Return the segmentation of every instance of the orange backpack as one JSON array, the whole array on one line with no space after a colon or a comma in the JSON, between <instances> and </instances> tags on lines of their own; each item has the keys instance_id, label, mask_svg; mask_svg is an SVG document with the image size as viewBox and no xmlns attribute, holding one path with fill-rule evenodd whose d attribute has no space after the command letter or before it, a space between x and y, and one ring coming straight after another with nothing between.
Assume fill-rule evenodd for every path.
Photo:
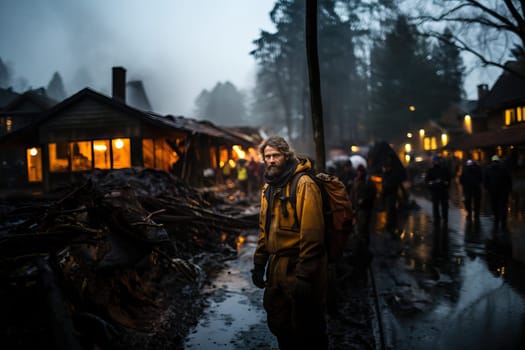
<instances>
[{"instance_id":1,"label":"orange backpack","mask_svg":"<svg viewBox=\"0 0 525 350\"><path fill-rule=\"evenodd\" d=\"M327 251L329 262L335 262L342 255L345 243L351 232L354 218L351 202L344 184L338 177L324 173L313 174L308 172L299 172L292 178L290 190L290 203L294 209L295 221L295 227L299 229L299 221L296 212L296 197L297 183L300 177L304 175L310 176L319 187L322 195L325 227L325 244Z\"/></svg>"}]
</instances>

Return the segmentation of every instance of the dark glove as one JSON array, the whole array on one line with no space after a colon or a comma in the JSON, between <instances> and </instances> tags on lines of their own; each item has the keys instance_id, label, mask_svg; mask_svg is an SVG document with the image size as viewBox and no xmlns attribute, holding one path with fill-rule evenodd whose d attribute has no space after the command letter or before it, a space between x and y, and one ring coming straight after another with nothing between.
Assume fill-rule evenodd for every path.
<instances>
[{"instance_id":1,"label":"dark glove","mask_svg":"<svg viewBox=\"0 0 525 350\"><path fill-rule=\"evenodd\" d=\"M251 272L252 276L252 281L255 286L259 288L265 288L266 286L266 281L264 280L265 270L265 266L263 265L255 265L253 270L252 268Z\"/></svg>"},{"instance_id":2,"label":"dark glove","mask_svg":"<svg viewBox=\"0 0 525 350\"><path fill-rule=\"evenodd\" d=\"M294 298L296 302L305 302L311 299L312 297L312 287L311 283L299 277L297 277L295 287L293 291L293 298Z\"/></svg>"}]
</instances>

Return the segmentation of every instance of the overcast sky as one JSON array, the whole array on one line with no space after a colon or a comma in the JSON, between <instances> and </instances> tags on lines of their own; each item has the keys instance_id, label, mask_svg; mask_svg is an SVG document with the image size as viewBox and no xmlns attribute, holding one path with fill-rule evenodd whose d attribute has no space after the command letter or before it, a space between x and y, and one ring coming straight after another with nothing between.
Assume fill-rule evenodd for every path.
<instances>
[{"instance_id":1,"label":"overcast sky","mask_svg":"<svg viewBox=\"0 0 525 350\"><path fill-rule=\"evenodd\" d=\"M91 87L108 95L111 91L111 67L122 66L127 69L127 80L142 79L155 112L191 116L196 96L204 89L210 90L218 82L230 81L241 90L250 88L254 85L255 61L249 53L254 47L252 41L258 37L261 29L275 31L268 14L273 6L274 0L31 0L0 0L0 57L14 72L15 77L26 77L31 88L46 86L55 71L60 72L66 86L67 94L73 94L83 87L82 82L91 81Z\"/></svg>"},{"instance_id":2,"label":"overcast sky","mask_svg":"<svg viewBox=\"0 0 525 350\"><path fill-rule=\"evenodd\" d=\"M122 66L126 68L128 81L138 79L143 81L154 111L165 114L192 116L195 98L204 89L210 90L218 82L231 81L240 91L249 89L254 86L255 60L248 54L254 47L252 41L259 37L260 30L276 31L268 16L275 0L12 0L0 0L0 58L12 68L15 78L25 77L32 88L46 86L55 71L60 72L69 95L75 93L88 84L96 90L107 94L111 93L111 67ZM478 69L466 76L465 87L469 98L476 98L476 85L486 82L490 87L500 71Z\"/></svg>"}]
</instances>

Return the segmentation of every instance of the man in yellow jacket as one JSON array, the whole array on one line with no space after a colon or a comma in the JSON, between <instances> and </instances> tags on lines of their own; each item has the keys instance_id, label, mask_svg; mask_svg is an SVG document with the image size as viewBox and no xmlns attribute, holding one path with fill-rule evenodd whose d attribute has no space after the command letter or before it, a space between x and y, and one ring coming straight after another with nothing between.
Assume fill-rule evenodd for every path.
<instances>
[{"instance_id":1,"label":"man in yellow jacket","mask_svg":"<svg viewBox=\"0 0 525 350\"><path fill-rule=\"evenodd\" d=\"M295 173L311 170L311 162L306 159L298 159L282 137L272 136L260 148L265 164L264 184L261 199L261 208L259 222L260 231L258 243L254 255L253 283L260 288L265 288L263 304L266 311L269 329L277 338L280 350L293 349L328 349L328 340L326 334L325 311L327 276L327 257L325 250L323 209L321 193L316 183L308 176L301 176L297 183L295 213L289 199L290 193L290 183Z\"/></svg>"}]
</instances>

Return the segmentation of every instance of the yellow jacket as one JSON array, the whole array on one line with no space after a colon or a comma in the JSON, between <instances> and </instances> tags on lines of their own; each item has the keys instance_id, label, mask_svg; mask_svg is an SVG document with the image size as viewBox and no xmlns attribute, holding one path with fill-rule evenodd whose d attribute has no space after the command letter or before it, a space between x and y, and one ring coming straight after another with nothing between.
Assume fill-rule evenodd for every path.
<instances>
[{"instance_id":1,"label":"yellow jacket","mask_svg":"<svg viewBox=\"0 0 525 350\"><path fill-rule=\"evenodd\" d=\"M261 197L261 208L259 220L260 233L257 246L254 255L254 263L265 265L269 258L284 256L293 258L296 262L295 275L310 281L317 279L325 265L324 228L324 223L321 192L319 188L309 176L301 176L297 184L296 197L296 205L299 228L294 227L295 217L292 206L287 198L290 194L290 182L284 187L285 195L278 191L274 194L274 201L272 217L268 232L266 232L265 225L269 204L265 194L268 184L263 187ZM311 170L311 162L306 159L300 159L294 173ZM286 213L282 210L283 202L286 207Z\"/></svg>"}]
</instances>

